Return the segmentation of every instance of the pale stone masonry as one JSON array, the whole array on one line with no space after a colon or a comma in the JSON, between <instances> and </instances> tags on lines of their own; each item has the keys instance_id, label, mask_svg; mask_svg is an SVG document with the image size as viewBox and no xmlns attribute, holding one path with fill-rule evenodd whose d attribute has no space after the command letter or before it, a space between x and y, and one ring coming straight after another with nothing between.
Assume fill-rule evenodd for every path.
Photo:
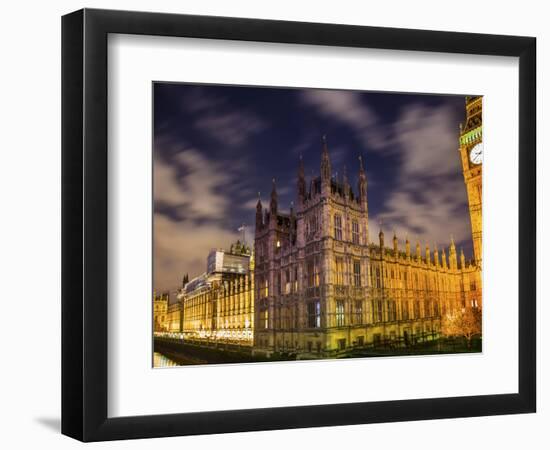
<instances>
[{"instance_id":1,"label":"pale stone masonry","mask_svg":"<svg viewBox=\"0 0 550 450\"><path fill-rule=\"evenodd\" d=\"M371 243L369 232L367 177L363 163L359 159L359 179L357 190L352 190L345 171L341 182L332 176L328 144L323 138L319 176L312 178L306 187L303 163L300 159L297 178L297 197L288 214L280 214L275 179L273 183L269 207L264 209L259 199L257 204L255 242L256 264L255 278L256 284L254 346L257 352L271 354L275 352L324 357L333 356L351 349L384 342L396 345L409 345L416 342L439 337L442 315L466 307L481 307L481 164L473 164L467 154L481 139L481 97L467 99L467 125L461 130L460 151L470 206L475 259L467 263L461 250L459 256L452 238L448 248L421 249L418 241L413 252L407 239L403 249L394 234L391 247L386 247L384 233L380 232L376 244Z\"/></svg>"},{"instance_id":2,"label":"pale stone masonry","mask_svg":"<svg viewBox=\"0 0 550 450\"><path fill-rule=\"evenodd\" d=\"M188 282L177 294L178 301L177 306L182 312L180 329L169 331L180 332L186 340L199 342L226 343L244 346L251 346L253 342L254 310L254 259L250 249L238 241L229 251L217 250L212 250L208 257L207 270L204 274Z\"/></svg>"}]
</instances>

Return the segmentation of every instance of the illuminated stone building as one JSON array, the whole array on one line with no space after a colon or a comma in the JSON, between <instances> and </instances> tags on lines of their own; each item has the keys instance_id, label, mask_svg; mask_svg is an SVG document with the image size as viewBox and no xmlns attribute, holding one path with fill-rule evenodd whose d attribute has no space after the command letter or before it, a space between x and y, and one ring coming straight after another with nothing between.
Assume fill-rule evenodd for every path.
<instances>
[{"instance_id":1,"label":"illuminated stone building","mask_svg":"<svg viewBox=\"0 0 550 450\"><path fill-rule=\"evenodd\" d=\"M216 250L211 251L207 259L207 272L189 281L179 292L177 296L182 312L182 325L181 329L184 339L190 341L218 343L228 343L251 346L253 341L254 309L254 260L251 250L245 245L238 242L231 246L230 251Z\"/></svg>"},{"instance_id":2,"label":"illuminated stone building","mask_svg":"<svg viewBox=\"0 0 550 450\"><path fill-rule=\"evenodd\" d=\"M181 331L182 327L182 310L181 305L179 299L177 302L169 303L168 304L166 318L166 331L172 333L177 333Z\"/></svg>"},{"instance_id":3,"label":"illuminated stone building","mask_svg":"<svg viewBox=\"0 0 550 450\"><path fill-rule=\"evenodd\" d=\"M459 149L468 194L474 246L474 260L467 263L462 251L458 252L451 237L448 248L422 249L417 241L413 253L408 239L403 248L394 234L390 247L386 245L382 230L375 244L370 241L366 173L361 159L359 163L359 178L357 190L351 188L345 170L342 182L332 176L329 149L324 138L321 152L320 175L306 183L303 163L300 159L297 180L297 197L288 214L281 213L274 179L269 206L265 211L259 198L256 209L255 250L255 313L254 350L269 355L275 352L291 353L308 357L335 356L355 348L383 343L404 346L439 337L442 315L464 308L481 306L481 159L478 155L481 141L481 98L466 98L467 121L461 132Z\"/></svg>"},{"instance_id":4,"label":"illuminated stone building","mask_svg":"<svg viewBox=\"0 0 550 450\"><path fill-rule=\"evenodd\" d=\"M153 329L155 333L167 331L167 315L169 295L168 293L164 293L157 295L156 292L153 295Z\"/></svg>"},{"instance_id":5,"label":"illuminated stone building","mask_svg":"<svg viewBox=\"0 0 550 450\"><path fill-rule=\"evenodd\" d=\"M481 97L468 97L466 101L466 122L460 127L459 150L469 206L474 255L468 262L462 250L458 250L451 236L447 247L422 247L419 242L401 241L394 234L387 246L383 230L374 239L370 236L367 193L367 174L360 159L357 189L351 187L345 170L341 181L332 176L329 151L325 138L322 145L320 175L306 183L303 164L300 159L297 180L297 197L288 214L280 212L275 180L273 184L269 207L264 209L259 199L257 203L254 252L238 241L228 251L214 250L207 256L206 272L188 282L177 293L177 302L170 305L167 293L154 297L154 331L159 334L168 333L198 344L231 344L249 347L257 354L289 353L305 358L339 356L352 349L379 345L405 346L439 338L442 316L473 307L481 307L482 294L481 275L482 249L481 225L482 219L481 198L482 146Z\"/></svg>"}]
</instances>

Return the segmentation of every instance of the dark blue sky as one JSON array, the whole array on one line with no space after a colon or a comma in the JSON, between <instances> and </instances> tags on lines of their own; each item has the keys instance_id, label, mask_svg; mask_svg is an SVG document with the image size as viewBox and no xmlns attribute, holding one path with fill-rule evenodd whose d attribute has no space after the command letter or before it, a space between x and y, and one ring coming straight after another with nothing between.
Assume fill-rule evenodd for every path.
<instances>
[{"instance_id":1,"label":"dark blue sky","mask_svg":"<svg viewBox=\"0 0 550 450\"><path fill-rule=\"evenodd\" d=\"M426 244L448 247L451 233L459 246L463 246L467 259L471 254L470 227L466 196L458 152L458 130L465 113L463 96L401 94L310 89L294 89L154 83L154 117L155 289L177 288L183 275L197 276L205 270L206 255L212 247L227 247L238 235L237 229L242 222L248 225L248 241L252 240L256 200L259 191L266 207L272 178L276 178L280 208L286 211L296 194L296 179L299 157L303 156L307 178L319 173L322 134L327 136L333 174L341 177L345 165L352 186L357 186L358 156L362 156L367 169L370 239L376 241L380 220L388 237L395 230L403 246L406 234L413 243L419 239L424 250Z\"/></svg>"}]
</instances>

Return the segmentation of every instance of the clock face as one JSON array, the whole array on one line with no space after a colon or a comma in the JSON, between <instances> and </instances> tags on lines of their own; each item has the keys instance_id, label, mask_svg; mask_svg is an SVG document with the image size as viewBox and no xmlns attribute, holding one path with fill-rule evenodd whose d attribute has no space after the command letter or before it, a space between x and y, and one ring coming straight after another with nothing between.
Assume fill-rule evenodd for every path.
<instances>
[{"instance_id":1,"label":"clock face","mask_svg":"<svg viewBox=\"0 0 550 450\"><path fill-rule=\"evenodd\" d=\"M477 143L470 151L470 155L469 153L470 160L472 163L477 165L482 163L483 151L483 143Z\"/></svg>"}]
</instances>

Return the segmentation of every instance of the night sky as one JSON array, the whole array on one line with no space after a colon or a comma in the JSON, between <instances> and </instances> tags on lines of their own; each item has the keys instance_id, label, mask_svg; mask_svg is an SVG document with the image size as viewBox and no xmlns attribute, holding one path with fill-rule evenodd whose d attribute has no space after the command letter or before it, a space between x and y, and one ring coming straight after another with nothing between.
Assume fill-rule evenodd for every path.
<instances>
[{"instance_id":1,"label":"night sky","mask_svg":"<svg viewBox=\"0 0 550 450\"><path fill-rule=\"evenodd\" d=\"M413 247L419 238L424 253L426 244L448 247L451 233L458 247L463 247L467 259L472 256L471 234L466 194L458 151L459 124L465 118L465 100L464 96L400 94L334 90L266 88L155 83L153 89L154 103L154 288L158 291L180 287L183 274L193 277L205 272L207 254L211 248L226 248L242 234L237 230L242 223L248 224L246 240L252 244L255 221L255 208L259 191L264 205L268 207L272 178L276 180L280 211L287 211L296 194L296 178L300 154L304 160L307 185L311 176L319 174L322 136L326 134L333 174L341 179L345 165L351 185L356 193L359 154L363 157L367 173L370 240L377 242L380 220L389 243L395 229L402 248L407 234Z\"/></svg>"}]
</instances>

